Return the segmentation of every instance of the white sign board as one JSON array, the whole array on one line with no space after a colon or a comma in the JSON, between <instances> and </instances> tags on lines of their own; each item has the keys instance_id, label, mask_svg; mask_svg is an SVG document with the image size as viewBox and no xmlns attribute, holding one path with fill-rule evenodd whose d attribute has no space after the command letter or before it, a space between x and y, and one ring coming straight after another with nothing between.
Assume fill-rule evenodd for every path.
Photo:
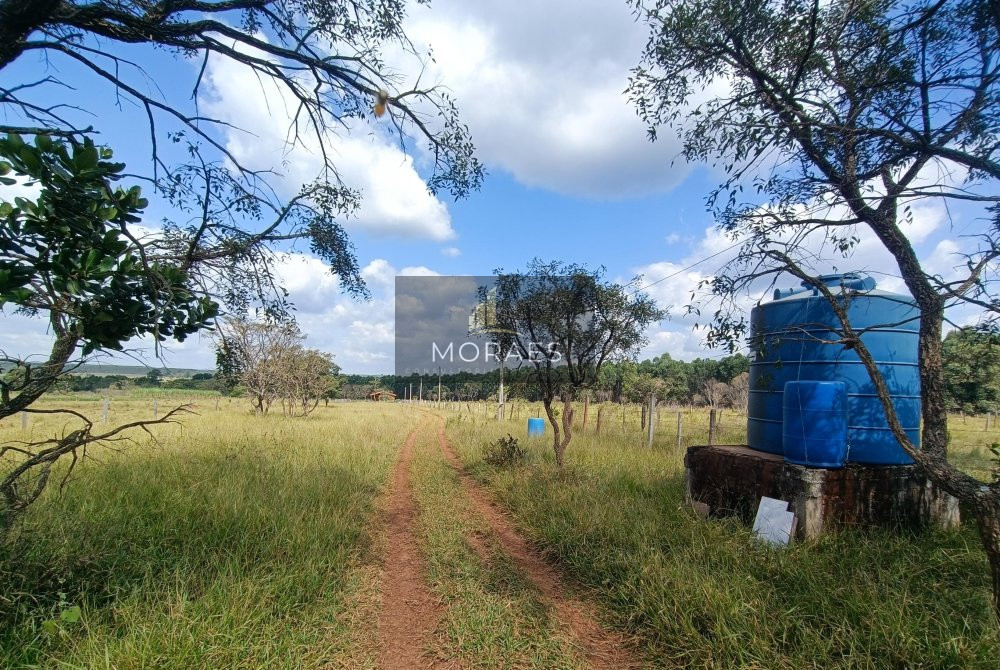
<instances>
[{"instance_id":1,"label":"white sign board","mask_svg":"<svg viewBox=\"0 0 1000 670\"><path fill-rule=\"evenodd\" d=\"M795 519L794 514L788 510L788 502L767 497L762 497L752 529L755 535L772 544L781 545L788 545L794 529Z\"/></svg>"}]
</instances>

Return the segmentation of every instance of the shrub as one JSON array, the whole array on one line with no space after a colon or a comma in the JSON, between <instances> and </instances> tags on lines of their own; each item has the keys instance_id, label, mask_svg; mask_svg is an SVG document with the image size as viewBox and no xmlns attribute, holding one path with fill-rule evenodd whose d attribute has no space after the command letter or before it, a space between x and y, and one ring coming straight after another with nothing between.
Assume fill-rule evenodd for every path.
<instances>
[{"instance_id":1,"label":"shrub","mask_svg":"<svg viewBox=\"0 0 1000 670\"><path fill-rule=\"evenodd\" d=\"M504 468L518 465L524 462L527 453L519 444L517 439L509 434L505 437L502 437L490 443L485 447L483 457L485 462L491 466Z\"/></svg>"}]
</instances>

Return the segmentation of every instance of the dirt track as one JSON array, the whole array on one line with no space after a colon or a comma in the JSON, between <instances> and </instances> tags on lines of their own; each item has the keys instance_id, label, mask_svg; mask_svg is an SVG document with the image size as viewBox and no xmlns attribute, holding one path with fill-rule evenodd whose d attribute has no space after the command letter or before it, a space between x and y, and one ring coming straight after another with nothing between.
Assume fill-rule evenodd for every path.
<instances>
[{"instance_id":1,"label":"dirt track","mask_svg":"<svg viewBox=\"0 0 1000 670\"><path fill-rule=\"evenodd\" d=\"M437 432L439 445L447 461L457 472L476 510L489 524L495 533L503 550L536 587L560 624L569 628L588 662L595 669L616 669L637 667L635 661L621 637L607 631L599 624L592 606L570 595L560 576L526 541L514 528L506 516L491 502L478 484L466 473L446 437L443 419L439 423Z\"/></svg>"},{"instance_id":2,"label":"dirt track","mask_svg":"<svg viewBox=\"0 0 1000 670\"><path fill-rule=\"evenodd\" d=\"M424 567L415 532L417 513L410 480L410 470L416 438L422 426L418 426L406 438L394 470L386 513L386 553L383 567L381 605L378 624L379 644L379 666L385 670L401 670L417 668L453 668L459 665L434 658L425 652L431 633L442 615L442 608L432 595L424 579Z\"/></svg>"},{"instance_id":3,"label":"dirt track","mask_svg":"<svg viewBox=\"0 0 1000 670\"><path fill-rule=\"evenodd\" d=\"M458 661L436 657L431 647L432 635L444 612L443 606L433 597L425 578L425 568L416 533L418 513L410 479L415 443L420 432L432 429L431 421L424 421L406 437L395 467L387 499L385 519L385 556L383 565L381 603L378 623L379 667L385 670L398 670L416 668L460 668ZM500 548L535 586L559 627L566 629L590 667L600 670L638 667L634 657L621 637L604 629L599 623L592 605L572 596L559 574L526 541L474 480L466 474L459 459L451 447L444 432L444 421L437 417L437 438L440 449L446 460L457 473L475 512L484 518L495 535ZM488 551L482 537L472 536L467 539L471 547L485 559L489 561Z\"/></svg>"}]
</instances>

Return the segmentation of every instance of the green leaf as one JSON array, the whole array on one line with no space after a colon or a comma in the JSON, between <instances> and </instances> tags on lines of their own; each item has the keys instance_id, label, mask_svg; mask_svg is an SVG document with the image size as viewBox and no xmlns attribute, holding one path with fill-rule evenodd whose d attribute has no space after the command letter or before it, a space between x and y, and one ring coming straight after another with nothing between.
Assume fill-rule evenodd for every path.
<instances>
[{"instance_id":1,"label":"green leaf","mask_svg":"<svg viewBox=\"0 0 1000 670\"><path fill-rule=\"evenodd\" d=\"M76 623L80 620L82 613L81 608L75 605L62 611L59 616L60 620L67 623Z\"/></svg>"},{"instance_id":2,"label":"green leaf","mask_svg":"<svg viewBox=\"0 0 1000 670\"><path fill-rule=\"evenodd\" d=\"M74 157L74 162L78 170L82 171L96 168L99 160L97 149L91 144L79 148Z\"/></svg>"}]
</instances>

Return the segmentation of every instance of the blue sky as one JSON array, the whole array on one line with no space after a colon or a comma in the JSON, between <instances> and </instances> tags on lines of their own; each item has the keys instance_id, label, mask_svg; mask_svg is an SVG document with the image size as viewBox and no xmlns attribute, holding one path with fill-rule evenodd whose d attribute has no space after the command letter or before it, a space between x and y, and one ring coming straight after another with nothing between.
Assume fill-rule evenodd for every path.
<instances>
[{"instance_id":1,"label":"blue sky","mask_svg":"<svg viewBox=\"0 0 1000 670\"><path fill-rule=\"evenodd\" d=\"M611 278L627 279L640 272L652 283L731 245L715 230L703 200L720 176L707 166L689 165L678 158L678 143L666 132L652 145L624 93L629 69L637 64L645 39L645 27L636 23L624 2L557 0L528 6L499 0L434 0L431 8L412 7L406 30L418 45L432 46L436 59L423 76L447 85L456 98L490 175L482 189L459 203L427 194L421 155L405 156L375 120L333 140L347 181L361 189L366 200L357 218L346 222L374 296L371 303L355 303L338 292L335 280L315 257L283 257L280 270L310 345L333 353L347 372L386 373L392 370L392 278L397 274L487 275L496 268L517 269L536 256L606 267ZM219 135L228 148L251 166L280 169L285 175L277 185L290 191L315 174L315 154L299 149L289 152L282 140L288 123L279 96L237 65L213 60L199 104L202 109L243 129ZM144 171L149 166L149 141L144 112L129 103L115 106L112 91L64 61L40 62L32 56L0 73L5 84L39 78L50 66L66 81L81 83L75 91L50 88L47 96L97 112L91 121L120 158ZM678 358L723 355L703 348L700 334L681 312L696 284L726 262L725 253L649 289L674 315L650 331L645 357L667 352ZM930 267L946 272L974 215L961 209L920 206L908 234ZM143 65L150 75L147 89L186 105L198 65L133 47L124 53ZM146 342L132 342L135 354L153 366L214 367L210 334L171 346L158 364ZM6 314L1 316L0 349L23 356L45 353L45 323ZM881 287L901 290L891 260L865 235L854 259L839 269L878 270ZM152 228L167 211L161 203L152 205L145 224ZM404 75L417 65L391 52L387 57Z\"/></svg>"}]
</instances>

